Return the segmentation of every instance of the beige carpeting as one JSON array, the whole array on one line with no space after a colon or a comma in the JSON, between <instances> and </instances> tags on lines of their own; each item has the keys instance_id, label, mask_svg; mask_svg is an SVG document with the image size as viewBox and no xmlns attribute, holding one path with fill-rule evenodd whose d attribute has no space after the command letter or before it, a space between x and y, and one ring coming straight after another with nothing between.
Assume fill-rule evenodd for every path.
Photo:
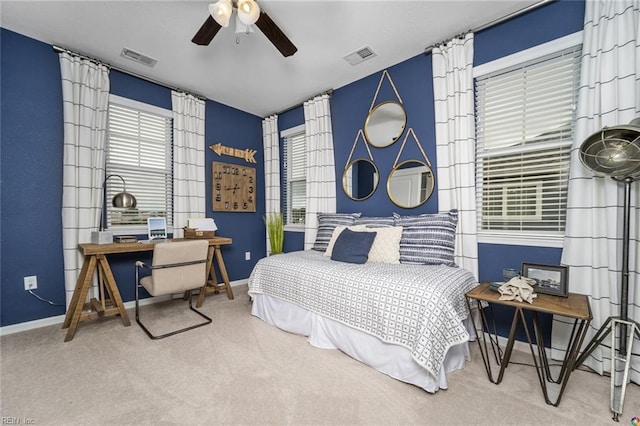
<instances>
[{"instance_id":1,"label":"beige carpeting","mask_svg":"<svg viewBox=\"0 0 640 426\"><path fill-rule=\"evenodd\" d=\"M129 311L132 327L124 327L117 317L81 323L73 341L64 344L65 330L55 326L4 336L0 340L1 370L0 394L2 423L49 425L196 425L234 424L315 425L481 424L491 425L502 424L614 425L609 408L609 379L586 371L577 371L572 375L560 407L545 405L534 368L511 363L502 383L496 386L488 381L476 344L472 343L472 359L464 369L449 375L449 389L432 394L393 379L334 350L322 350L310 346L303 337L281 331L250 315L250 303L245 287L235 287L236 300L228 300L224 294L208 295L202 310L214 318L213 324L159 341L151 341L134 321L134 313ZM174 301L143 307L151 324L154 314L168 314L172 324L180 323L186 304ZM640 385L628 386L625 409L618 425L628 426L633 416L640 416ZM529 353L515 353L514 361L530 362Z\"/></svg>"}]
</instances>

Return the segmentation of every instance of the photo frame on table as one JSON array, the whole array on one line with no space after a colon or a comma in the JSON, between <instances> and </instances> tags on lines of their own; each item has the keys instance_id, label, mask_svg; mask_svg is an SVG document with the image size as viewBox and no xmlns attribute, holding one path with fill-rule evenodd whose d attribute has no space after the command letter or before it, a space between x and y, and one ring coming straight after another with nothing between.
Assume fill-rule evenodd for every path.
<instances>
[{"instance_id":1,"label":"photo frame on table","mask_svg":"<svg viewBox=\"0 0 640 426\"><path fill-rule=\"evenodd\" d=\"M522 276L534 279L537 283L533 286L535 293L540 293L554 295L564 297L568 297L568 267L559 265L553 265L529 263L522 263Z\"/></svg>"}]
</instances>

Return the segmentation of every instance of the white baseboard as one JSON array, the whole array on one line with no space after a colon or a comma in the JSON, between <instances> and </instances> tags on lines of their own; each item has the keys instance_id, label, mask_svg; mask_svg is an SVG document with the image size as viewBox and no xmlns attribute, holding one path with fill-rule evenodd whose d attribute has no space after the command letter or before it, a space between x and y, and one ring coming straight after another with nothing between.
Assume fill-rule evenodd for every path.
<instances>
[{"instance_id":1,"label":"white baseboard","mask_svg":"<svg viewBox=\"0 0 640 426\"><path fill-rule=\"evenodd\" d=\"M0 336L7 335L29 330L60 324L64 323L65 315L60 315L51 317L0 327ZM141 299L139 304L142 306L150 304L162 302L170 299L170 296L160 296L160 297ZM241 279L243 280L231 281L230 283L231 287L236 287L248 284L248 279ZM135 308L135 301L124 302L125 309L131 309Z\"/></svg>"}]
</instances>

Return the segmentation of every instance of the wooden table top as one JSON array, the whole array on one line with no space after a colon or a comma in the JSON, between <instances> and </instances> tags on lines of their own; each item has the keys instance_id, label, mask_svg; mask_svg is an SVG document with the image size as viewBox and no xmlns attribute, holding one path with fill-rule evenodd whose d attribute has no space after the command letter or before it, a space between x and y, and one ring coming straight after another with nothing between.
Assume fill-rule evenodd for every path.
<instances>
[{"instance_id":1,"label":"wooden table top","mask_svg":"<svg viewBox=\"0 0 640 426\"><path fill-rule=\"evenodd\" d=\"M154 243L131 242L133 243L118 243L102 244L82 243L78 244L78 248L83 255L111 254L122 253L136 252L153 251ZM217 236L208 239L210 246L215 246L232 244L232 239L227 237L222 237ZM177 238L170 240L174 242L185 241L190 241L194 239Z\"/></svg>"},{"instance_id":2,"label":"wooden table top","mask_svg":"<svg viewBox=\"0 0 640 426\"><path fill-rule=\"evenodd\" d=\"M520 302L513 300L499 300L501 295L498 291L490 290L490 283L485 282L471 290L466 295L468 298L534 311L586 320L592 318L590 306L586 295L573 293L569 293L567 297L536 293L537 297L533 299L533 303L524 302Z\"/></svg>"}]
</instances>

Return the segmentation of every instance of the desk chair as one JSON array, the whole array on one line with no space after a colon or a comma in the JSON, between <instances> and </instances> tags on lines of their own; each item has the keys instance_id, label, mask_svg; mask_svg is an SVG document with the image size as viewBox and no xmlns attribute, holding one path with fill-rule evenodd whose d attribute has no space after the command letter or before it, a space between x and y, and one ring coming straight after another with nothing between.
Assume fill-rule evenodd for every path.
<instances>
[{"instance_id":1,"label":"desk chair","mask_svg":"<svg viewBox=\"0 0 640 426\"><path fill-rule=\"evenodd\" d=\"M195 240L179 242L163 242L154 244L152 266L148 265L141 261L136 261L135 310L136 321L151 339L160 339L212 323L212 319L193 307L191 291L202 288L206 283L207 277L207 255L209 244L207 240ZM151 296L167 295L188 292L189 308L205 319L204 322L160 335L153 335L140 320L139 299L139 287L144 287ZM140 278L140 268L150 270L151 274Z\"/></svg>"}]
</instances>

